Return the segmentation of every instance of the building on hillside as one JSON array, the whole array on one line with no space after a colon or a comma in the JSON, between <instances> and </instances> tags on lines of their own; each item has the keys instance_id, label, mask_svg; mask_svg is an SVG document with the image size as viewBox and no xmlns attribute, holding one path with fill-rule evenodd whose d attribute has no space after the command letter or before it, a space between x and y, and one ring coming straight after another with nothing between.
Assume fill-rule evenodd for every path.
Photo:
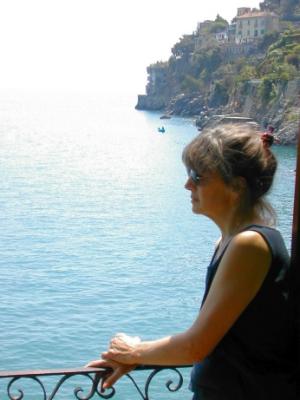
<instances>
[{"instance_id":1,"label":"building on hillside","mask_svg":"<svg viewBox=\"0 0 300 400\"><path fill-rule=\"evenodd\" d=\"M229 25L228 30L228 42L234 43L235 42L236 34L236 22L234 21Z\"/></svg>"},{"instance_id":2,"label":"building on hillside","mask_svg":"<svg viewBox=\"0 0 300 400\"><path fill-rule=\"evenodd\" d=\"M279 30L279 16L271 11L260 11L256 9L251 9L244 7L238 9L237 15L235 18L236 24L236 28L235 39L236 43L245 43L253 41L263 36L265 33Z\"/></svg>"},{"instance_id":3,"label":"building on hillside","mask_svg":"<svg viewBox=\"0 0 300 400\"><path fill-rule=\"evenodd\" d=\"M216 32L215 34L215 38L219 43L223 43L228 41L228 30L222 30L224 31Z\"/></svg>"},{"instance_id":4,"label":"building on hillside","mask_svg":"<svg viewBox=\"0 0 300 400\"><path fill-rule=\"evenodd\" d=\"M165 65L158 63L147 67L148 79L146 90L147 95L156 95L158 91L158 88L162 88L162 87L166 86L167 75L167 71Z\"/></svg>"},{"instance_id":5,"label":"building on hillside","mask_svg":"<svg viewBox=\"0 0 300 400\"><path fill-rule=\"evenodd\" d=\"M199 22L197 26L197 31L196 31L198 35L201 34L202 34L206 31L212 26L214 22L210 20L205 20L207 21Z\"/></svg>"},{"instance_id":6,"label":"building on hillside","mask_svg":"<svg viewBox=\"0 0 300 400\"><path fill-rule=\"evenodd\" d=\"M237 16L240 16L247 13L251 12L251 8L247 7L239 7L237 10Z\"/></svg>"},{"instance_id":7,"label":"building on hillside","mask_svg":"<svg viewBox=\"0 0 300 400\"><path fill-rule=\"evenodd\" d=\"M214 29L215 21L208 20L198 23L196 32L195 51L198 51L208 46L220 43L222 44L228 42L228 28L221 28L217 31Z\"/></svg>"},{"instance_id":8,"label":"building on hillside","mask_svg":"<svg viewBox=\"0 0 300 400\"><path fill-rule=\"evenodd\" d=\"M209 30L212 26L214 22L210 20L205 20L207 21L200 22L198 23L196 32L195 49L196 52L200 50L204 47L206 46L208 39L208 32Z\"/></svg>"}]
</instances>

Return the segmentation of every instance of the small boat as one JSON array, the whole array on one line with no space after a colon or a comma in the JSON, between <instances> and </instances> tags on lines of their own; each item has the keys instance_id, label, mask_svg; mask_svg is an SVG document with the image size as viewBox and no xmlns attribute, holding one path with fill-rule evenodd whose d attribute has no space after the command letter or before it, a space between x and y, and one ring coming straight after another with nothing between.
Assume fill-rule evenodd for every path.
<instances>
[{"instance_id":1,"label":"small boat","mask_svg":"<svg viewBox=\"0 0 300 400\"><path fill-rule=\"evenodd\" d=\"M165 129L163 125L162 127L160 127L158 128L158 132L163 133L165 133Z\"/></svg>"}]
</instances>

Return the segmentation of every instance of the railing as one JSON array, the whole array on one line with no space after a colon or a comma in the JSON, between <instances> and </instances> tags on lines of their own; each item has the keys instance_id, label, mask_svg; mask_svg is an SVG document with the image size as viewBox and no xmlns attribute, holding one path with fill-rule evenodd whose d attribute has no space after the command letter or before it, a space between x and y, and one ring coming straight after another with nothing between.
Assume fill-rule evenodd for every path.
<instances>
[{"instance_id":1,"label":"railing","mask_svg":"<svg viewBox=\"0 0 300 400\"><path fill-rule=\"evenodd\" d=\"M101 378L107 374L108 370L95 368L83 368L79 369L73 369L59 370L61 369L45 370L17 371L4 371L0 372L0 389L6 391L7 399L12 400L48 400L57 399L65 382L75 377L86 377L88 384L87 394L81 387L72 387L72 393L69 394L68 399L86 400L93 399L112 399L117 392L113 387L104 391L101 390ZM133 371L149 371L149 374L144 385L143 389L137 384L131 373L126 375L133 385L140 398L144 400L151 400L149 390L154 377L162 371L166 371L173 376L164 383L169 392L177 392L182 388L184 379L179 369L188 368L187 366L167 366L163 367L153 366L139 366ZM26 392L24 387L28 388L28 382L30 389L31 384L35 387L34 392L34 397ZM58 377L53 385L49 390L49 382L46 382L48 376L52 379Z\"/></svg>"}]
</instances>

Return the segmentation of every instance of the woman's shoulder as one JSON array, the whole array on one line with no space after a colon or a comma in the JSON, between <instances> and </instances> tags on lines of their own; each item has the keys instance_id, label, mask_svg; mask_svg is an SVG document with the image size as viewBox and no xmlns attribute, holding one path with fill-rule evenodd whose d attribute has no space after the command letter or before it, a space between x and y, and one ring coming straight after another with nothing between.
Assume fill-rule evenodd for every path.
<instances>
[{"instance_id":1,"label":"woman's shoulder","mask_svg":"<svg viewBox=\"0 0 300 400\"><path fill-rule=\"evenodd\" d=\"M266 242L271 251L272 252L276 252L276 249L281 251L282 250L286 251L286 246L284 240L280 231L273 226L254 224L247 227L244 231L239 234L246 240L246 238L256 238L256 243L262 240Z\"/></svg>"},{"instance_id":2,"label":"woman's shoulder","mask_svg":"<svg viewBox=\"0 0 300 400\"><path fill-rule=\"evenodd\" d=\"M246 226L243 231L243 232L248 231L253 231L261 233L267 233L281 235L280 231L274 226L272 225L255 224L251 224L251 225Z\"/></svg>"},{"instance_id":3,"label":"woman's shoulder","mask_svg":"<svg viewBox=\"0 0 300 400\"><path fill-rule=\"evenodd\" d=\"M276 228L269 226L255 225L251 225L241 232L236 235L233 239L231 245L231 250L237 250L242 251L249 254L250 258L256 257L257 252L261 253L270 254L272 259L275 260L276 259L289 261L289 255L283 238L280 232Z\"/></svg>"},{"instance_id":4,"label":"woman's shoulder","mask_svg":"<svg viewBox=\"0 0 300 400\"><path fill-rule=\"evenodd\" d=\"M270 246L268 242L262 234L258 231L250 229L242 231L235 235L231 242L228 250L239 255L240 253L244 253L250 257L255 258L258 253L263 254L263 253L268 254L270 253Z\"/></svg>"}]
</instances>

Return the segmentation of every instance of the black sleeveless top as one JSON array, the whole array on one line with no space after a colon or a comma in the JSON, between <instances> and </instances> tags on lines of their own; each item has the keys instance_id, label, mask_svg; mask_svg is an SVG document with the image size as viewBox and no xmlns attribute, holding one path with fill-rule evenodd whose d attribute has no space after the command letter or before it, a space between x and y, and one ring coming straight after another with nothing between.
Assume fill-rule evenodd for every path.
<instances>
[{"instance_id":1,"label":"black sleeveless top","mask_svg":"<svg viewBox=\"0 0 300 400\"><path fill-rule=\"evenodd\" d=\"M271 267L258 293L209 356L200 363L194 365L192 372L190 388L196 394L195 398L205 400L296 400L296 394L294 373L295 367L295 332L289 293L289 256L280 233L272 228L256 225L251 225L244 230L256 231L262 235L269 247L272 255ZM207 271L206 282L206 287L202 304L205 300L218 267L225 252L226 247L219 258L213 257Z\"/></svg>"}]
</instances>

